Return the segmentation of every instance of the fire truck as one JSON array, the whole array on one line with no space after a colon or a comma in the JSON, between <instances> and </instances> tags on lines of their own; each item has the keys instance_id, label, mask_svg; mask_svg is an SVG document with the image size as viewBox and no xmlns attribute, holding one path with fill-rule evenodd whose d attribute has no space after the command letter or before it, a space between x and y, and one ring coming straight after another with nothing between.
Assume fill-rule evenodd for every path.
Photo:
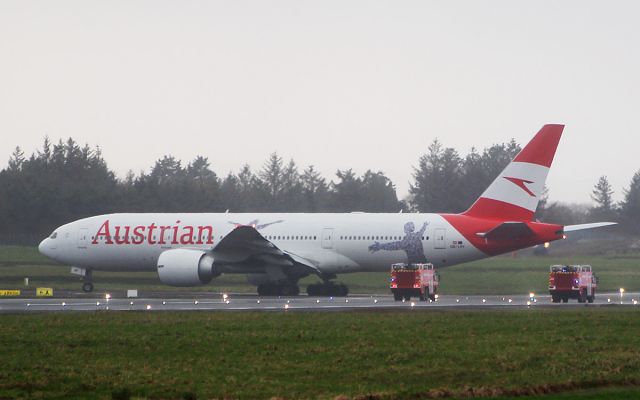
<instances>
[{"instance_id":1,"label":"fire truck","mask_svg":"<svg viewBox=\"0 0 640 400\"><path fill-rule=\"evenodd\" d=\"M390 281L390 288L396 301L406 300L410 300L412 296L424 301L428 299L435 300L439 284L439 275L431 263L418 264L392 263Z\"/></svg>"},{"instance_id":2,"label":"fire truck","mask_svg":"<svg viewBox=\"0 0 640 400\"><path fill-rule=\"evenodd\" d=\"M567 303L569 298L577 299L579 303L589 302L593 303L595 296L598 279L593 273L591 265L553 265L550 267L549 282L549 291L552 297L552 302L557 303L562 302Z\"/></svg>"}]
</instances>

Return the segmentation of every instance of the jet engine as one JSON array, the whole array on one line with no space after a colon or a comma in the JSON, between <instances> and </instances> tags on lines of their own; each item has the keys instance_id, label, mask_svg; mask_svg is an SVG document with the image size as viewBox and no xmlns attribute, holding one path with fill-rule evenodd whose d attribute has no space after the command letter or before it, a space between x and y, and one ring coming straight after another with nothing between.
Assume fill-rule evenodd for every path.
<instances>
[{"instance_id":1,"label":"jet engine","mask_svg":"<svg viewBox=\"0 0 640 400\"><path fill-rule=\"evenodd\" d=\"M191 249L173 249L162 252L158 259L157 267L158 275L162 283L173 286L195 286L207 284L216 276L221 274L214 269L214 257L210 252Z\"/></svg>"}]
</instances>

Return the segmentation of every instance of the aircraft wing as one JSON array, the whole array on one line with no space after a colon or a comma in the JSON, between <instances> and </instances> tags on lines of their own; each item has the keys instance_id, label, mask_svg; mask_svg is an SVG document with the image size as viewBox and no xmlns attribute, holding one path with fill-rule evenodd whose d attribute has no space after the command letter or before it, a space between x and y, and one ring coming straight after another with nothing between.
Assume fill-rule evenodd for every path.
<instances>
[{"instance_id":1,"label":"aircraft wing","mask_svg":"<svg viewBox=\"0 0 640 400\"><path fill-rule=\"evenodd\" d=\"M491 240L495 240L516 239L528 236L534 233L527 224L523 222L504 222L486 232L477 233L477 235L483 238Z\"/></svg>"},{"instance_id":2,"label":"aircraft wing","mask_svg":"<svg viewBox=\"0 0 640 400\"><path fill-rule=\"evenodd\" d=\"M304 258L280 249L273 243L260 234L256 229L251 226L238 226L217 243L212 250L216 262L223 263L229 265L235 264L252 265L258 265L281 268L285 271L290 268L303 268L307 270L311 273L320 273L314 264Z\"/></svg>"}]
</instances>

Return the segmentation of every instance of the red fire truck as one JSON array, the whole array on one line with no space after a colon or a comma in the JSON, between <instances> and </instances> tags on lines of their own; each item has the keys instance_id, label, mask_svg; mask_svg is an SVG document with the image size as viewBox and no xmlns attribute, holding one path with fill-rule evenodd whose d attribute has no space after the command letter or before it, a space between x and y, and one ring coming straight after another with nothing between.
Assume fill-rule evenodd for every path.
<instances>
[{"instance_id":1,"label":"red fire truck","mask_svg":"<svg viewBox=\"0 0 640 400\"><path fill-rule=\"evenodd\" d=\"M396 301L406 300L410 300L412 296L417 297L423 301L428 299L435 300L439 284L439 277L432 263L418 264L413 264L397 263L391 266L390 288Z\"/></svg>"},{"instance_id":2,"label":"red fire truck","mask_svg":"<svg viewBox=\"0 0 640 400\"><path fill-rule=\"evenodd\" d=\"M549 282L549 291L552 297L552 302L557 303L562 302L567 303L569 298L577 299L581 303L587 302L591 303L594 301L598 279L593 273L591 265L553 265L550 267Z\"/></svg>"}]
</instances>

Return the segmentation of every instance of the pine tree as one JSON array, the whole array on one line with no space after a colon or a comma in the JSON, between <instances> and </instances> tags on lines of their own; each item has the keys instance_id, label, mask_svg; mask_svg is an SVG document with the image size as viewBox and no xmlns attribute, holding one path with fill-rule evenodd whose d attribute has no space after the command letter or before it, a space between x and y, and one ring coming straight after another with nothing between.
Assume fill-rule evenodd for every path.
<instances>
[{"instance_id":1,"label":"pine tree","mask_svg":"<svg viewBox=\"0 0 640 400\"><path fill-rule=\"evenodd\" d=\"M373 172L369 170L362 176L362 198L363 204L360 210L367 212L398 212L402 206L398 200L395 188L390 179L385 176L382 172Z\"/></svg>"},{"instance_id":2,"label":"pine tree","mask_svg":"<svg viewBox=\"0 0 640 400\"><path fill-rule=\"evenodd\" d=\"M18 146L17 146L12 154L10 159L8 163L8 170L13 172L17 172L20 171L25 160L24 154L20 147Z\"/></svg>"},{"instance_id":3,"label":"pine tree","mask_svg":"<svg viewBox=\"0 0 640 400\"><path fill-rule=\"evenodd\" d=\"M276 201L282 189L283 179L283 159L275 152L270 155L259 174L259 177L263 182L271 198L272 202Z\"/></svg>"},{"instance_id":4,"label":"pine tree","mask_svg":"<svg viewBox=\"0 0 640 400\"><path fill-rule=\"evenodd\" d=\"M362 182L351 169L341 171L340 169L335 173L339 180L331 183L331 205L330 207L333 212L343 212L362 211L361 208L363 202L362 191Z\"/></svg>"},{"instance_id":5,"label":"pine tree","mask_svg":"<svg viewBox=\"0 0 640 400\"><path fill-rule=\"evenodd\" d=\"M464 199L461 193L462 160L456 150L452 148L444 148L436 138L428 148L428 153L420 157L418 167L414 169L414 181L410 186L410 192L414 208L422 212L457 212L462 211Z\"/></svg>"},{"instance_id":6,"label":"pine tree","mask_svg":"<svg viewBox=\"0 0 640 400\"><path fill-rule=\"evenodd\" d=\"M613 199L613 194L614 192L606 176L601 176L598 181L594 186L591 196L592 200L597 204L590 210L591 215L597 218L611 219L615 217L615 212L616 212Z\"/></svg>"},{"instance_id":7,"label":"pine tree","mask_svg":"<svg viewBox=\"0 0 640 400\"><path fill-rule=\"evenodd\" d=\"M624 199L620 207L621 221L627 231L636 234L640 233L640 170L633 175L629 188L629 189L624 190Z\"/></svg>"},{"instance_id":8,"label":"pine tree","mask_svg":"<svg viewBox=\"0 0 640 400\"><path fill-rule=\"evenodd\" d=\"M317 212L328 211L327 207L328 197L328 186L325 179L317 172L312 165L304 169L301 179L305 205L304 210L307 212Z\"/></svg>"}]
</instances>

